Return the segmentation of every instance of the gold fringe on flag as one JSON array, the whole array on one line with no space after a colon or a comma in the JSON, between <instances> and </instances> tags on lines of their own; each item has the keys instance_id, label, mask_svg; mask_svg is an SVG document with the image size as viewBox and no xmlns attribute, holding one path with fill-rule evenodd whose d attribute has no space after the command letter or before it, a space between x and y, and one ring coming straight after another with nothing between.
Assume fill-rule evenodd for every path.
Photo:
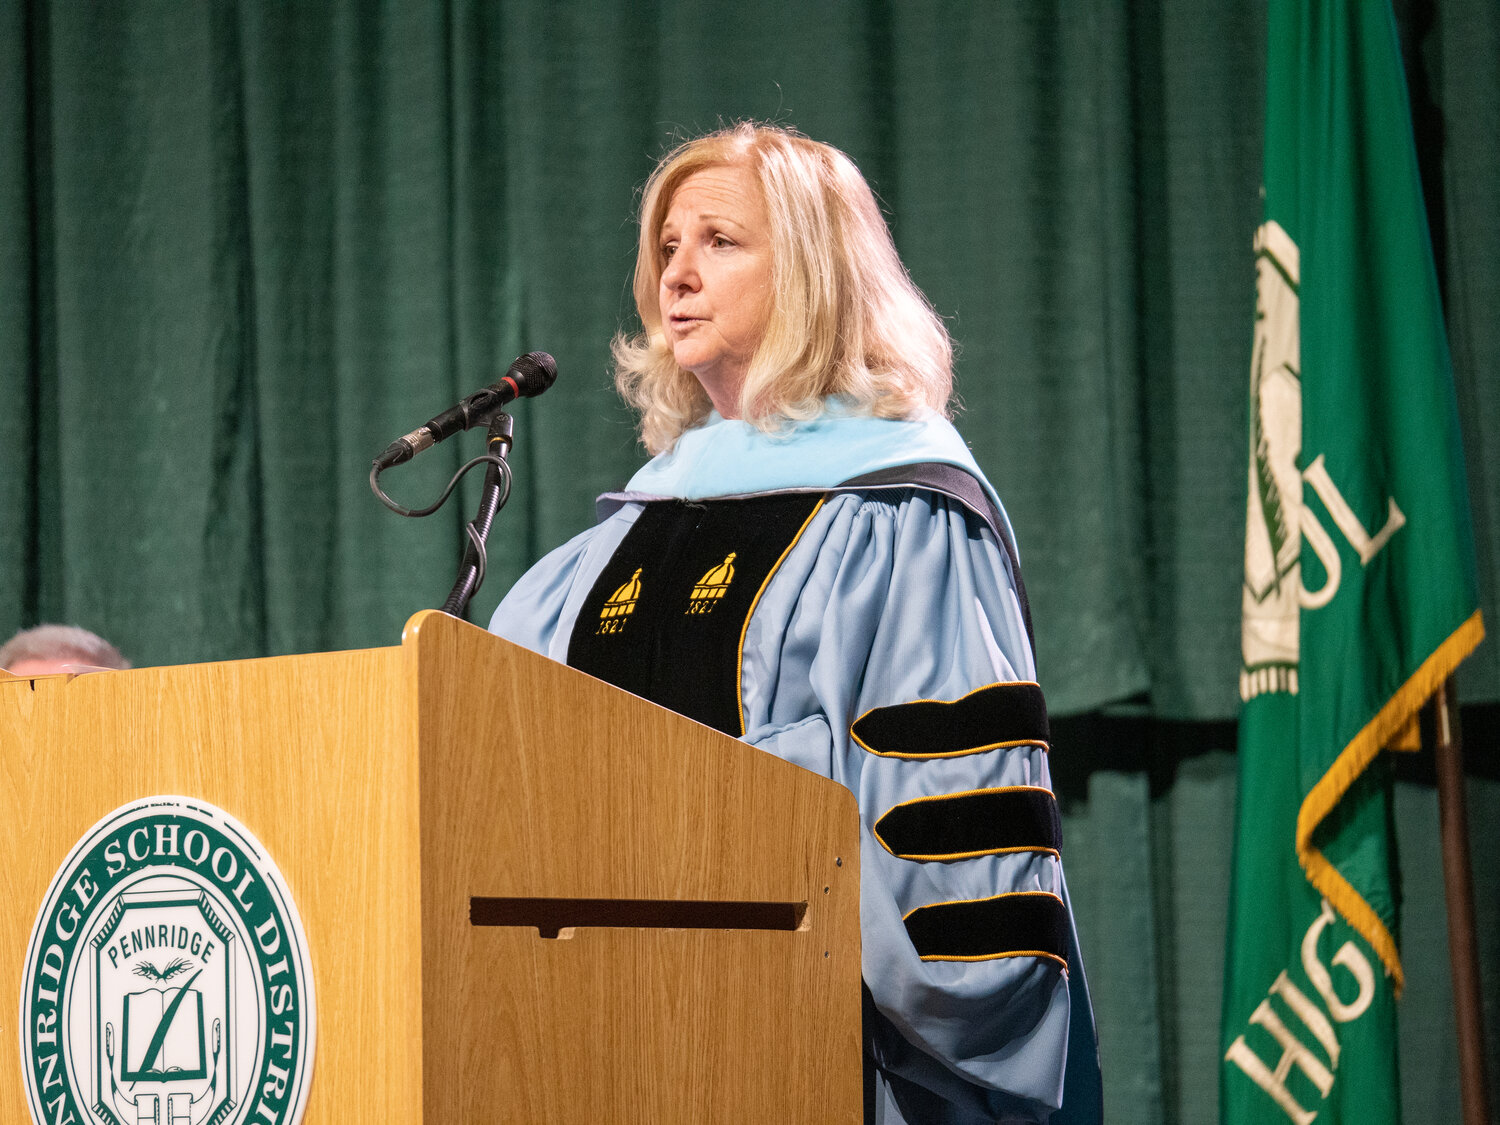
<instances>
[{"instance_id":1,"label":"gold fringe on flag","mask_svg":"<svg viewBox=\"0 0 1500 1125\"><path fill-rule=\"evenodd\" d=\"M1486 635L1478 609L1434 651L1364 727L1355 736L1304 799L1300 807L1296 831L1296 853L1309 881L1380 956L1398 999L1404 986L1404 976L1395 939L1377 913L1311 841L1315 829L1329 814L1381 749L1404 735L1424 704Z\"/></svg>"}]
</instances>

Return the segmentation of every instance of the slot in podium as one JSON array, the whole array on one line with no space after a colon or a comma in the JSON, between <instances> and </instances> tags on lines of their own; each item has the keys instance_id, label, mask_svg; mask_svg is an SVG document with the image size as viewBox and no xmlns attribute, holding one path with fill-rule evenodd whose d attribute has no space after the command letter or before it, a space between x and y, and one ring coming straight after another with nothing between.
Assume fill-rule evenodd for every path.
<instances>
[{"instance_id":1,"label":"slot in podium","mask_svg":"<svg viewBox=\"0 0 1500 1125\"><path fill-rule=\"evenodd\" d=\"M854 797L839 785L438 612L413 616L400 647L0 682L0 823L8 841L0 871L0 975L11 999L0 1007L0 1119L193 1125L304 1122L857 1122L861 1120L858 828Z\"/></svg>"}]
</instances>

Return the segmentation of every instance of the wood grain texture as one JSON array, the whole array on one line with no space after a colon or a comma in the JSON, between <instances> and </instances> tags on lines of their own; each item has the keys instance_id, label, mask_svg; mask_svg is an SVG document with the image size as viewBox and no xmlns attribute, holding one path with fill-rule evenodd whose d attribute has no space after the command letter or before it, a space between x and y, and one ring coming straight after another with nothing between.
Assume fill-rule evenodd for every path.
<instances>
[{"instance_id":1,"label":"wood grain texture","mask_svg":"<svg viewBox=\"0 0 1500 1125\"><path fill-rule=\"evenodd\" d=\"M442 615L424 615L407 627L417 643L422 745L424 997L428 1012L424 1053L428 1120L479 1122L859 1122L861 1115L857 817L852 794L829 781ZM570 936L543 940L535 929L470 926L468 901L475 896L808 902L803 930L577 929ZM465 696L463 684L479 684L480 699Z\"/></svg>"},{"instance_id":2,"label":"wood grain texture","mask_svg":"<svg viewBox=\"0 0 1500 1125\"><path fill-rule=\"evenodd\" d=\"M0 1121L27 1121L15 1021L23 961L36 912L55 872L74 845L101 817L131 800L159 793L199 797L231 813L256 836L283 873L301 916L312 954L318 1040L306 1125L369 1121L371 1105L394 1121L419 1118L421 1099L421 1022L417 769L412 697L402 650L390 649L0 682L0 821L8 841L0 873L0 1074Z\"/></svg>"},{"instance_id":3,"label":"wood grain texture","mask_svg":"<svg viewBox=\"0 0 1500 1125\"><path fill-rule=\"evenodd\" d=\"M312 954L318 1033L307 1125L382 1120L445 1122L858 1122L861 1116L857 818L852 796L840 786L438 613L413 617L400 648L0 682L0 822L7 840L0 876L0 1060L0 1121L26 1121L16 1020L22 964L37 909L70 848L106 813L153 793L198 797L228 811L258 838L283 873L302 917ZM546 940L534 929L469 925L472 896L808 903L801 929L578 928Z\"/></svg>"}]
</instances>

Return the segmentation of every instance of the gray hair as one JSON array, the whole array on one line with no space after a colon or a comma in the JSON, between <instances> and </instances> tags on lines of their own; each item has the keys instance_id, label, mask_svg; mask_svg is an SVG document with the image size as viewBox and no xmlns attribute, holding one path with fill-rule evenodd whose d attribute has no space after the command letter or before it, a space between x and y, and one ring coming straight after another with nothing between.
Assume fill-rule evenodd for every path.
<instances>
[{"instance_id":1,"label":"gray hair","mask_svg":"<svg viewBox=\"0 0 1500 1125\"><path fill-rule=\"evenodd\" d=\"M88 630L79 627L53 624L43 624L17 633L0 648L0 669L8 669L14 664L30 660L52 660L113 669L127 669L132 666L113 645Z\"/></svg>"}]
</instances>

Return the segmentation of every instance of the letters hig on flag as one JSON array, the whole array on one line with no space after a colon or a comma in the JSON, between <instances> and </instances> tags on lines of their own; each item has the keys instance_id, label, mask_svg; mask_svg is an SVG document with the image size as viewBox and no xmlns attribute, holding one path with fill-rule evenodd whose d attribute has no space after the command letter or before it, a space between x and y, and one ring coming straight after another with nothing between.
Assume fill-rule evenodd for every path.
<instances>
[{"instance_id":1,"label":"letters hig on flag","mask_svg":"<svg viewBox=\"0 0 1500 1125\"><path fill-rule=\"evenodd\" d=\"M1400 1121L1394 1005L1402 984L1396 917L1397 883L1389 831L1390 773L1385 748L1411 748L1416 712L1483 637L1455 399L1392 12L1385 0L1271 0L1269 25L1263 223L1255 237L1257 294L1252 365L1242 646L1239 809L1222 1029L1221 1118L1225 1125L1281 1122L1375 1125Z\"/></svg>"}]
</instances>

